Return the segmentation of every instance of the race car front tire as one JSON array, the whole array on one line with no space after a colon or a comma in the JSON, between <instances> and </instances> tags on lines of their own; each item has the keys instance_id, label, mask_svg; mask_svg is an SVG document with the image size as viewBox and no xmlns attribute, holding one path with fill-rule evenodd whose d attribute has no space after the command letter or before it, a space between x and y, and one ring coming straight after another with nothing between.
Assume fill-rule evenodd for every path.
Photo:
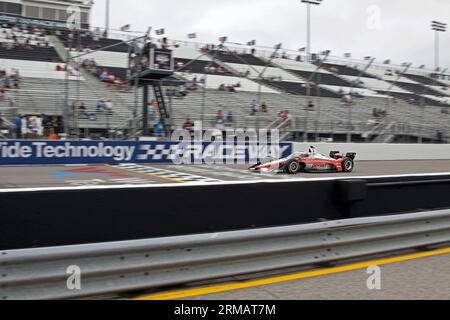
<instances>
[{"instance_id":1,"label":"race car front tire","mask_svg":"<svg viewBox=\"0 0 450 320\"><path fill-rule=\"evenodd\" d=\"M354 161L352 159L348 158L346 158L342 163L342 168L343 172L350 173L353 171L354 167Z\"/></svg>"},{"instance_id":2,"label":"race car front tire","mask_svg":"<svg viewBox=\"0 0 450 320\"><path fill-rule=\"evenodd\" d=\"M291 174L297 174L300 170L301 167L297 160L293 160L289 162L285 165L285 167L286 173Z\"/></svg>"}]
</instances>

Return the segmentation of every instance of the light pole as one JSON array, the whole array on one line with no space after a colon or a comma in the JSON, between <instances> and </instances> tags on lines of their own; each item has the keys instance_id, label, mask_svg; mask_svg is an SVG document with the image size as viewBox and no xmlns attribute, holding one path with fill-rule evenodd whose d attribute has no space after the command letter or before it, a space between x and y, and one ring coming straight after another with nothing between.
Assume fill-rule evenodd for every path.
<instances>
[{"instance_id":1,"label":"light pole","mask_svg":"<svg viewBox=\"0 0 450 320\"><path fill-rule=\"evenodd\" d=\"M105 38L107 38L109 34L110 22L110 0L106 0L106 6L105 15L106 13L105 20L105 33L104 31Z\"/></svg>"},{"instance_id":2,"label":"light pole","mask_svg":"<svg viewBox=\"0 0 450 320\"><path fill-rule=\"evenodd\" d=\"M311 91L311 85L313 82L315 86L319 87L320 83L316 80L316 75L319 74L320 69L321 69L328 58L331 52L332 51L328 50L324 52L324 56L325 57L321 58L320 63L316 68L311 74L306 83L306 95L308 103L309 103L312 94ZM308 126L309 114L308 106L306 106L305 111L304 137L303 138L304 142L308 142L308 135L309 137ZM316 91L316 97L317 95L317 89ZM321 79L319 76L319 80Z\"/></svg>"},{"instance_id":3,"label":"light pole","mask_svg":"<svg viewBox=\"0 0 450 320\"><path fill-rule=\"evenodd\" d=\"M301 2L306 4L307 8L307 28L306 26L307 34L307 41L306 52L307 56L306 61L308 62L310 61L311 49L311 4L314 5L320 5L322 1L323 0L301 0Z\"/></svg>"},{"instance_id":4,"label":"light pole","mask_svg":"<svg viewBox=\"0 0 450 320\"><path fill-rule=\"evenodd\" d=\"M439 32L446 32L447 30L447 25L448 24L435 21L432 21L432 30L436 31L435 32L435 68L437 71L440 66L439 65Z\"/></svg>"}]
</instances>

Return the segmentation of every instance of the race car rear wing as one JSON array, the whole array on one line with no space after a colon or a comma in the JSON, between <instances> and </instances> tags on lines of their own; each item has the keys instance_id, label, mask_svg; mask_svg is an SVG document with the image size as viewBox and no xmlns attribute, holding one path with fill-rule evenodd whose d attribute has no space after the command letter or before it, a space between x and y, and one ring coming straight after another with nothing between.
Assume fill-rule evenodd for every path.
<instances>
[{"instance_id":1,"label":"race car rear wing","mask_svg":"<svg viewBox=\"0 0 450 320\"><path fill-rule=\"evenodd\" d=\"M356 158L356 153L347 153L346 156L346 158L349 158L353 160Z\"/></svg>"},{"instance_id":2,"label":"race car rear wing","mask_svg":"<svg viewBox=\"0 0 450 320\"><path fill-rule=\"evenodd\" d=\"M342 154L338 151L331 151L330 153L330 157L333 158L343 158ZM345 158L349 158L353 160L356 158L356 153L347 153L345 156Z\"/></svg>"}]
</instances>

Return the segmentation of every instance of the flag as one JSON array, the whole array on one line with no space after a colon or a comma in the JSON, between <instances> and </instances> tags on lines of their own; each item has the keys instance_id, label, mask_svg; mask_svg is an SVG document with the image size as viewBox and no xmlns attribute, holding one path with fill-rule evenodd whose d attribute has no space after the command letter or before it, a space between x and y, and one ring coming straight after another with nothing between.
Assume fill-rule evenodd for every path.
<instances>
[{"instance_id":1,"label":"flag","mask_svg":"<svg viewBox=\"0 0 450 320\"><path fill-rule=\"evenodd\" d=\"M223 43L227 41L228 38L225 36L223 36L219 38L219 42Z\"/></svg>"},{"instance_id":2,"label":"flag","mask_svg":"<svg viewBox=\"0 0 450 320\"><path fill-rule=\"evenodd\" d=\"M427 65L422 65L418 68L420 69L424 69L426 66Z\"/></svg>"},{"instance_id":3,"label":"flag","mask_svg":"<svg viewBox=\"0 0 450 320\"><path fill-rule=\"evenodd\" d=\"M163 35L165 34L165 30L166 29L163 28L155 30L155 34L158 35Z\"/></svg>"},{"instance_id":4,"label":"flag","mask_svg":"<svg viewBox=\"0 0 450 320\"><path fill-rule=\"evenodd\" d=\"M248 42L247 45L248 46L255 46L256 44L256 40L252 40Z\"/></svg>"},{"instance_id":5,"label":"flag","mask_svg":"<svg viewBox=\"0 0 450 320\"><path fill-rule=\"evenodd\" d=\"M276 45L275 46L274 48L278 50L282 48L282 43L280 43Z\"/></svg>"},{"instance_id":6,"label":"flag","mask_svg":"<svg viewBox=\"0 0 450 320\"><path fill-rule=\"evenodd\" d=\"M302 47L304 48L301 48L297 51L301 52L305 52L306 51L306 47Z\"/></svg>"},{"instance_id":7,"label":"flag","mask_svg":"<svg viewBox=\"0 0 450 320\"><path fill-rule=\"evenodd\" d=\"M363 60L369 60L373 57L369 56L367 56L363 58L365 59Z\"/></svg>"},{"instance_id":8,"label":"flag","mask_svg":"<svg viewBox=\"0 0 450 320\"><path fill-rule=\"evenodd\" d=\"M132 25L128 24L123 26L120 28L120 30L125 32L130 30L131 26Z\"/></svg>"},{"instance_id":9,"label":"flag","mask_svg":"<svg viewBox=\"0 0 450 320\"><path fill-rule=\"evenodd\" d=\"M352 54L350 53L345 53L344 56L346 58L351 58Z\"/></svg>"},{"instance_id":10,"label":"flag","mask_svg":"<svg viewBox=\"0 0 450 320\"><path fill-rule=\"evenodd\" d=\"M405 62L404 62L400 65L404 67L408 66L409 63Z\"/></svg>"},{"instance_id":11,"label":"flag","mask_svg":"<svg viewBox=\"0 0 450 320\"><path fill-rule=\"evenodd\" d=\"M197 38L197 33L191 33L186 36L190 39L193 39Z\"/></svg>"},{"instance_id":12,"label":"flag","mask_svg":"<svg viewBox=\"0 0 450 320\"><path fill-rule=\"evenodd\" d=\"M391 64L391 60L389 59L386 60L382 63L385 64L389 64L387 65Z\"/></svg>"}]
</instances>

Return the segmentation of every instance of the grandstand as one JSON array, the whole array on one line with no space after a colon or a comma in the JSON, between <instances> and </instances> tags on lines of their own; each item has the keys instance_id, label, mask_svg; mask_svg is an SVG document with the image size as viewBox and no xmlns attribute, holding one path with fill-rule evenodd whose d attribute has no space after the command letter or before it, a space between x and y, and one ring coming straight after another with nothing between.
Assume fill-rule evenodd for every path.
<instances>
[{"instance_id":1,"label":"grandstand","mask_svg":"<svg viewBox=\"0 0 450 320\"><path fill-rule=\"evenodd\" d=\"M306 62L304 55L288 50L274 57L271 49L236 45L221 47L185 41L169 40L175 60L175 75L162 83L167 92L186 89L186 95L169 97L171 129L180 128L186 119L197 120L204 119L203 128L226 128L216 123L216 112L221 109L225 114L232 111L234 122L227 125L242 128L256 128L282 129L284 139L309 140L331 139L338 141L408 142L446 140L450 132L450 105L450 74L437 74L431 70L411 69L405 72L403 66L374 63L367 68L369 61L329 56L324 62L318 53L314 61ZM127 79L129 45L123 41L123 35L110 34L107 39L96 29L88 30L89 7L83 7L83 32L72 34L61 25L36 26L17 21L5 21L0 31L0 67L8 75L19 69L21 81L17 87L8 88L0 102L3 136L7 135L4 124L13 124L15 115L66 116L73 137L114 137L131 138L140 132L137 122L142 116L142 89L123 85L118 88L116 83ZM113 110L109 112L97 109L101 100L112 102ZM98 74L103 71L114 76L114 82L101 81ZM289 111L289 120L280 121L279 113ZM87 60L96 62L94 70L82 65ZM266 112L252 112L262 104L267 106ZM55 18L62 17L62 13L55 9ZM32 11L22 7L22 16ZM71 57L65 73L67 55ZM67 105L71 106L69 115L65 114ZM158 121L156 116L150 125ZM86 108L79 111L80 104ZM378 110L385 112L380 117Z\"/></svg>"}]
</instances>

